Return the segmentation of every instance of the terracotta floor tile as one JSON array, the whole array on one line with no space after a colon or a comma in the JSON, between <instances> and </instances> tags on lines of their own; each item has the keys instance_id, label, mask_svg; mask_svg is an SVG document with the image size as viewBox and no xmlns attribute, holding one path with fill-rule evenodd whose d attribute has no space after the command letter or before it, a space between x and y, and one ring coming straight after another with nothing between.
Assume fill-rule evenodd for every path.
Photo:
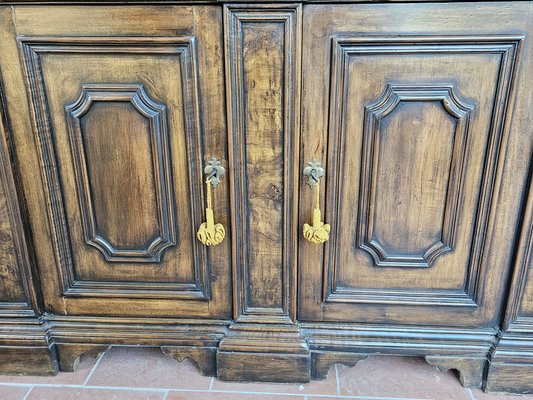
<instances>
[{"instance_id":1,"label":"terracotta floor tile","mask_svg":"<svg viewBox=\"0 0 533 400\"><path fill-rule=\"evenodd\" d=\"M302 384L287 384L265 383L250 383L228 382L215 380L212 386L212 390L218 390L242 392L284 393L293 394L309 394L332 395L337 395L337 386L334 367L332 367L329 372L327 380L321 381L311 381L310 383Z\"/></svg>"},{"instance_id":2,"label":"terracotta floor tile","mask_svg":"<svg viewBox=\"0 0 533 400\"><path fill-rule=\"evenodd\" d=\"M0 386L0 399L5 400L22 400L26 394L27 394L30 389L29 387L18 387Z\"/></svg>"},{"instance_id":3,"label":"terracotta floor tile","mask_svg":"<svg viewBox=\"0 0 533 400\"><path fill-rule=\"evenodd\" d=\"M153 348L113 347L106 352L97 368L87 384L91 386L102 386L152 388L202 389L208 389L212 378L201 376L195 364L188 359L181 363L165 355L158 349Z\"/></svg>"},{"instance_id":4,"label":"terracotta floor tile","mask_svg":"<svg viewBox=\"0 0 533 400\"><path fill-rule=\"evenodd\" d=\"M498 393L485 393L478 389L472 389L472 394L476 400L533 400L533 395L506 394Z\"/></svg>"},{"instance_id":5,"label":"terracotta floor tile","mask_svg":"<svg viewBox=\"0 0 533 400\"><path fill-rule=\"evenodd\" d=\"M104 389L90 389L43 387L35 387L27 398L26 400L164 400L164 393L141 391L112 390Z\"/></svg>"},{"instance_id":6,"label":"terracotta floor tile","mask_svg":"<svg viewBox=\"0 0 533 400\"><path fill-rule=\"evenodd\" d=\"M79 385L83 384L85 380L93 368L97 360L97 358L86 356L82 356L78 368L73 372L61 372L54 376L18 376L0 375L0 382L7 383L20 383L43 384L70 384Z\"/></svg>"},{"instance_id":7,"label":"terracotta floor tile","mask_svg":"<svg viewBox=\"0 0 533 400\"><path fill-rule=\"evenodd\" d=\"M450 371L443 373L420 358L408 357L395 357L373 356L358 363L354 367L338 366L339 382L341 395L428 399L437 400L466 400L470 398L468 394L454 373Z\"/></svg>"},{"instance_id":8,"label":"terracotta floor tile","mask_svg":"<svg viewBox=\"0 0 533 400\"><path fill-rule=\"evenodd\" d=\"M201 393L195 392L170 392L166 400L256 400L254 399L263 400L303 400L305 397L294 396L267 394L259 394L227 393L205 392Z\"/></svg>"}]
</instances>

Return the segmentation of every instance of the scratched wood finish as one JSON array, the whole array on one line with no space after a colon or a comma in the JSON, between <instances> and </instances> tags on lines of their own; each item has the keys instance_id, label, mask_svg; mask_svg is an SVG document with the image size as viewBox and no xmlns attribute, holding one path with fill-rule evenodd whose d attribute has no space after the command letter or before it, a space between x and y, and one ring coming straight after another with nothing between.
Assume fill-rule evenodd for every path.
<instances>
[{"instance_id":1,"label":"scratched wood finish","mask_svg":"<svg viewBox=\"0 0 533 400\"><path fill-rule=\"evenodd\" d=\"M204 374L228 380L304 381L324 377L335 362L352 365L372 352L422 356L442 370L456 369L464 386L480 387L488 367L487 390L529 391L532 366L531 201L525 198L531 174L533 79L533 10L530 2L441 2L437 1L332 3L188 4L139 4L128 0L114 6L78 4L0 6L0 64L3 98L0 205L0 277L0 349L27 347L25 351L0 351L0 370L50 373L75 369L82 354L96 355L110 345L156 346L175 359L193 358ZM202 165L213 156L221 160L228 173L214 192L214 219L227 227L223 244L206 250L194 237L206 204ZM325 221L333 227L330 240L319 247L302 239L302 225L311 221L314 199L301 174L301 167L316 158L325 168L320 198ZM32 244L24 251L26 236Z\"/></svg>"}]
</instances>

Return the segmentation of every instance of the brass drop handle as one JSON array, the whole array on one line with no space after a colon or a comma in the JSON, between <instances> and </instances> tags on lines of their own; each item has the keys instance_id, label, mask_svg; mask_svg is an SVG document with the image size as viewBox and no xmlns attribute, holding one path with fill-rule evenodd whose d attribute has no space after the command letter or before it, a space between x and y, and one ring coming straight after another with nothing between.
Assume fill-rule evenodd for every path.
<instances>
[{"instance_id":1,"label":"brass drop handle","mask_svg":"<svg viewBox=\"0 0 533 400\"><path fill-rule=\"evenodd\" d=\"M223 240L225 236L225 227L220 223L214 223L214 215L212 207L212 187L215 188L220 182L220 178L225 175L225 170L216 158L212 158L204 169L204 172L207 177L206 179L207 193L206 222L202 223L197 233L197 237L205 246L212 246L220 244Z\"/></svg>"},{"instance_id":2,"label":"brass drop handle","mask_svg":"<svg viewBox=\"0 0 533 400\"><path fill-rule=\"evenodd\" d=\"M307 184L311 189L315 191L315 206L313 212L313 218L312 225L305 223L303 229L304 238L309 241L316 244L321 244L328 240L331 227L321 221L320 200L320 179L324 174L324 170L319 161L312 161L303 169L303 174L308 177Z\"/></svg>"}]
</instances>

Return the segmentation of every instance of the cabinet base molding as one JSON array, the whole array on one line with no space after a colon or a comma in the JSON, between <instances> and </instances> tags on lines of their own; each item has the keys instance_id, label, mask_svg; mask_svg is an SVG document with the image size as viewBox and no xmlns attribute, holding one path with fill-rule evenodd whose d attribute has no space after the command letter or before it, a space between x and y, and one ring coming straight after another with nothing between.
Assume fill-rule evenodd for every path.
<instances>
[{"instance_id":1,"label":"cabinet base molding","mask_svg":"<svg viewBox=\"0 0 533 400\"><path fill-rule=\"evenodd\" d=\"M161 351L165 354L175 359L180 362L188 358L195 362L197 365L201 374L205 376L216 376L216 365L217 347L198 347L176 346L162 346Z\"/></svg>"},{"instance_id":2,"label":"cabinet base molding","mask_svg":"<svg viewBox=\"0 0 533 400\"><path fill-rule=\"evenodd\" d=\"M46 331L43 326L37 318L0 318L0 374L35 375L52 375L56 374L58 369L57 358L51 345Z\"/></svg>"},{"instance_id":3,"label":"cabinet base molding","mask_svg":"<svg viewBox=\"0 0 533 400\"><path fill-rule=\"evenodd\" d=\"M190 358L197 363L203 375L215 376L216 366L215 359L217 346L227 330L230 321L218 320L184 320L160 318L128 318L106 317L54 316L47 314L46 319L49 331L54 340L59 359L59 363L61 371L73 371L77 366L80 356L87 355L96 356L112 345L131 345L151 347L160 347L164 353L181 361L185 358Z\"/></svg>"},{"instance_id":4,"label":"cabinet base molding","mask_svg":"<svg viewBox=\"0 0 533 400\"><path fill-rule=\"evenodd\" d=\"M311 375L313 379L322 380L327 379L328 373L331 367L336 364L341 364L352 367L358 362L367 358L369 354L350 353L323 351L311 351Z\"/></svg>"},{"instance_id":5,"label":"cabinet base molding","mask_svg":"<svg viewBox=\"0 0 533 400\"><path fill-rule=\"evenodd\" d=\"M183 320L160 318L86 317L45 315L43 325L35 318L12 318L3 320L0 329L0 373L53 374L59 369L63 371L75 371L81 355L95 356L114 345L160 347L163 353L180 361L188 358L196 362L202 375L215 376L222 380L286 382L307 382L311 379L325 379L331 366L338 363L352 366L371 354L421 356L441 370L456 369L464 387L481 387L488 356L495 343L497 331L493 329L454 329L434 327L410 327L324 323L278 324L231 322L227 320ZM486 389L492 391L513 391L514 386L533 392L533 385L527 380L533 370L532 338L509 334L502 338L492 356Z\"/></svg>"},{"instance_id":6,"label":"cabinet base molding","mask_svg":"<svg viewBox=\"0 0 533 400\"><path fill-rule=\"evenodd\" d=\"M503 334L490 359L487 378L485 386L485 390L489 392L511 392L525 394L533 394L533 335L522 333L513 333L509 332Z\"/></svg>"},{"instance_id":7,"label":"cabinet base molding","mask_svg":"<svg viewBox=\"0 0 533 400\"><path fill-rule=\"evenodd\" d=\"M58 358L59 366L60 370L64 372L72 372L76 370L80 362L81 356L89 356L95 358L107 350L109 346L105 345L85 344L74 344L56 343L55 346Z\"/></svg>"},{"instance_id":8,"label":"cabinet base molding","mask_svg":"<svg viewBox=\"0 0 533 400\"><path fill-rule=\"evenodd\" d=\"M310 372L311 358L307 342L296 325L282 325L235 323L220 344L217 355L217 377L222 380L282 382L286 383L295 382L301 383L310 381Z\"/></svg>"},{"instance_id":9,"label":"cabinet base molding","mask_svg":"<svg viewBox=\"0 0 533 400\"><path fill-rule=\"evenodd\" d=\"M304 335L307 339L313 355L313 375L320 379L325 377L330 366L337 363L353 365L370 354L375 353L393 355L425 356L426 361L442 370L454 369L458 371L462 384L466 387L481 387L488 355L495 341L496 329L454 329L434 327L415 327L337 324L321 323L302 323L300 326Z\"/></svg>"},{"instance_id":10,"label":"cabinet base molding","mask_svg":"<svg viewBox=\"0 0 533 400\"><path fill-rule=\"evenodd\" d=\"M428 363L436 367L442 372L445 372L451 369L457 370L462 386L469 388L482 388L484 372L487 364L487 357L474 357L452 356L440 356L428 355L424 357Z\"/></svg>"}]
</instances>

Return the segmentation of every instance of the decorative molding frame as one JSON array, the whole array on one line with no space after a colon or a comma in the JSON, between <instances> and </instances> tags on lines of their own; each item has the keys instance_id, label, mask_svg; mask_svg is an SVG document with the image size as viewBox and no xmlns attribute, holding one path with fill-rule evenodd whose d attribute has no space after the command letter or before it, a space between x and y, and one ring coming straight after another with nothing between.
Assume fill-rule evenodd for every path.
<instances>
[{"instance_id":1,"label":"decorative molding frame","mask_svg":"<svg viewBox=\"0 0 533 400\"><path fill-rule=\"evenodd\" d=\"M365 122L363 130L363 151L361 175L362 182L359 203L359 216L357 237L358 247L370 254L376 266L393 267L414 267L429 268L435 259L444 253L453 249L455 241L457 221L457 212L463 186L463 175L465 160L465 155L469 133L470 114L473 108L459 100L451 85L438 87L388 84L383 94L379 99L365 107ZM372 200L375 196L377 175L379 138L381 133L381 121L394 112L401 103L410 101L416 102L431 101L438 101L446 112L456 119L452 156L449 167L450 173L440 240L429 245L423 254L412 256L391 255L373 234L374 209Z\"/></svg>"},{"instance_id":2,"label":"decorative molding frame","mask_svg":"<svg viewBox=\"0 0 533 400\"><path fill-rule=\"evenodd\" d=\"M142 84L118 84L114 85L98 84L82 85L80 97L76 102L65 107L69 128L69 133L76 175L76 181L80 197L80 212L86 243L98 249L107 261L114 262L160 262L165 250L177 243L175 220L174 198L170 164L170 155L167 120L166 114L167 110L165 106L157 103L150 99ZM153 168L160 227L159 236L153 240L147 248L131 249L118 249L98 231L90 183L81 119L91 111L91 107L97 102L129 102L135 110L149 121L149 135L151 139Z\"/></svg>"},{"instance_id":3,"label":"decorative molding frame","mask_svg":"<svg viewBox=\"0 0 533 400\"><path fill-rule=\"evenodd\" d=\"M474 233L475 240L470 251L470 264L464 292L460 293L443 290L433 291L355 289L338 285L336 279L336 233L332 232L331 239L326 245L324 263L323 302L345 303L424 305L470 307L478 307L479 280L495 182L496 166L500 153L507 106L517 63L519 46L524 36L510 35L496 36L404 36L332 37L332 77L331 81L328 158L327 221L336 221L341 157L340 139L345 133L344 113L347 96L347 59L352 56L386 55L393 54L500 54L501 65L492 115L491 131L489 135L489 146L483 172L481 192L478 203L479 212L476 219ZM441 245L431 246L426 254L417 260L391 259L386 252L370 240L365 226L358 227L359 239L357 245L372 255L375 264L390 267L429 267L435 258L454 245L453 210L457 210L453 200L448 213L453 219L447 223L448 239ZM428 87L429 93L417 93L414 97L428 95L433 91L436 98L442 98L443 106L448 96L455 103L446 106L449 113L466 122L470 108L454 95L451 84L447 83L435 88ZM374 133L376 122L369 119L374 112L383 113L397 101L394 95L386 90L382 98L368 106L365 131ZM456 154L463 146L454 146L454 159L458 160ZM368 189L361 196L364 201L367 197ZM457 197L456 193L448 197L448 201ZM364 162L368 164L369 158L367 153ZM460 185L452 189L460 191ZM465 126L463 135L468 136ZM368 135L364 142L370 143ZM413 85L412 90L421 90ZM379 102L390 103L379 106ZM366 177L360 176L363 183ZM364 219L357 222L364 224Z\"/></svg>"},{"instance_id":4,"label":"decorative molding frame","mask_svg":"<svg viewBox=\"0 0 533 400\"><path fill-rule=\"evenodd\" d=\"M65 211L62 196L62 188L58 170L52 130L40 57L44 53L137 54L176 54L180 60L182 73L180 78L182 83L186 142L190 159L189 163L192 186L190 191L192 227L201 221L202 191L200 185L193 184L201 178L203 154L200 134L198 81L195 38L190 36L176 37L39 37L22 36L17 38L23 54L34 119L36 138L40 148L41 173L46 184L45 192L47 197L49 221L53 237L54 250L64 296L93 297L159 298L209 300L210 294L208 258L205 248L198 242L193 245L195 278L193 283L106 282L96 281L81 281L76 278ZM157 247L153 254L157 259ZM152 262L147 259L143 262Z\"/></svg>"}]
</instances>

